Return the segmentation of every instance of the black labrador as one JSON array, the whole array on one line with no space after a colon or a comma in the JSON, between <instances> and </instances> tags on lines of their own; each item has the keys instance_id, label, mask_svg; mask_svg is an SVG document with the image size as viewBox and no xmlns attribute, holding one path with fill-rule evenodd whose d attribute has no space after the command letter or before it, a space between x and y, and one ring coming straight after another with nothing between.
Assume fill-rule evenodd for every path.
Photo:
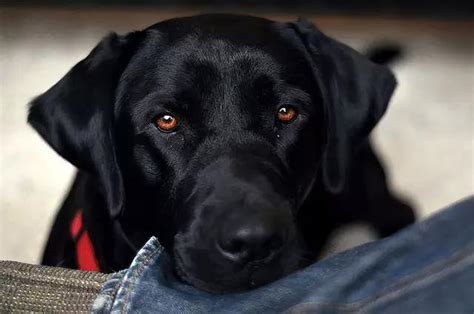
<instances>
[{"instance_id":1,"label":"black labrador","mask_svg":"<svg viewBox=\"0 0 474 314\"><path fill-rule=\"evenodd\" d=\"M56 219L44 255L43 264L78 268L90 262L105 273L127 267L138 249L152 235L156 235L170 254L177 276L193 285L206 291L223 292L244 290L267 283L314 261L331 231L342 224L355 221L369 222L384 237L415 221L412 209L389 192L382 166L371 148L367 136L384 113L396 84L394 76L386 66L376 64L347 46L326 36L308 21L283 23L255 17L232 15L203 15L163 21L144 30L123 35L111 34L102 40L87 57L76 65L55 85L32 102L28 121L55 150L79 169L76 179Z\"/></svg>"}]
</instances>

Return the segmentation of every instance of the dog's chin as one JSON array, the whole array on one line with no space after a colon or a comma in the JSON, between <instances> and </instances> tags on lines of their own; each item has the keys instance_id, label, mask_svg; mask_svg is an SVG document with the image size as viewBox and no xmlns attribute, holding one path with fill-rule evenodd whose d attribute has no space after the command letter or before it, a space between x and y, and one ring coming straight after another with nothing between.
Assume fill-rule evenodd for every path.
<instances>
[{"instance_id":1,"label":"dog's chin","mask_svg":"<svg viewBox=\"0 0 474 314\"><path fill-rule=\"evenodd\" d=\"M285 267L270 265L254 266L246 267L237 273L230 274L225 278L215 278L219 280L215 282L207 280L203 280L198 277L187 270L178 254L173 257L174 271L176 276L182 281L204 291L215 294L234 293L248 291L277 280L282 277L300 268L301 265L295 260Z\"/></svg>"},{"instance_id":2,"label":"dog's chin","mask_svg":"<svg viewBox=\"0 0 474 314\"><path fill-rule=\"evenodd\" d=\"M204 281L189 273L183 270L181 265L180 267L178 263L175 263L175 275L183 282L203 291L214 294L220 294L238 292L249 290L250 288L242 286L238 286L230 284L213 283Z\"/></svg>"}]
</instances>

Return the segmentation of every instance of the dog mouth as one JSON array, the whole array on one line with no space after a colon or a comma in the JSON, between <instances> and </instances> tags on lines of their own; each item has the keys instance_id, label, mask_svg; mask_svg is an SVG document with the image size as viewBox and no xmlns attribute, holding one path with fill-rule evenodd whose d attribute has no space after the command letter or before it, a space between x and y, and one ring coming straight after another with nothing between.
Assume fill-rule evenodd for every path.
<instances>
[{"instance_id":1,"label":"dog mouth","mask_svg":"<svg viewBox=\"0 0 474 314\"><path fill-rule=\"evenodd\" d=\"M183 282L204 291L215 294L219 294L243 292L254 289L277 280L282 277L302 267L301 259L290 259L284 256L283 252L270 261L266 260L262 260L250 262L237 271L231 272L225 275L217 275L210 280L200 279L198 274L188 270L181 256L177 250L173 250L172 260L174 273L177 278ZM286 268L282 265L286 259Z\"/></svg>"},{"instance_id":2,"label":"dog mouth","mask_svg":"<svg viewBox=\"0 0 474 314\"><path fill-rule=\"evenodd\" d=\"M173 269L175 274L178 279L185 283L193 286L201 290L211 293L216 294L233 293L246 291L257 287L264 284L265 282L260 283L252 278L252 266L246 267L237 273L233 273L225 277L219 277L219 283L204 280L199 278L191 272L186 270L186 267L180 255L175 252L172 259L173 263Z\"/></svg>"}]
</instances>

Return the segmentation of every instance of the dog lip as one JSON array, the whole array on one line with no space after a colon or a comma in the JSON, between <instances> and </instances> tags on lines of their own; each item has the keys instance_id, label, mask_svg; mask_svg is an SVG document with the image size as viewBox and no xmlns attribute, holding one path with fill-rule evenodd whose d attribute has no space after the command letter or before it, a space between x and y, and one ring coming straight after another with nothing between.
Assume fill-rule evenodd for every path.
<instances>
[{"instance_id":1,"label":"dog lip","mask_svg":"<svg viewBox=\"0 0 474 314\"><path fill-rule=\"evenodd\" d=\"M173 268L177 277L182 281L190 285L207 292L214 293L221 293L226 292L211 284L205 282L188 273L185 269L184 263L179 253L174 250L173 255L172 262L174 267Z\"/></svg>"},{"instance_id":2,"label":"dog lip","mask_svg":"<svg viewBox=\"0 0 474 314\"><path fill-rule=\"evenodd\" d=\"M181 265L182 262L180 257L175 255L173 259L172 260L174 265L173 269L174 269L177 276L180 279L187 283L192 284L188 278L188 274L186 273Z\"/></svg>"},{"instance_id":3,"label":"dog lip","mask_svg":"<svg viewBox=\"0 0 474 314\"><path fill-rule=\"evenodd\" d=\"M210 293L219 294L229 293L234 292L245 291L245 288L235 289L229 289L229 287L225 287L205 282L189 274L185 270L184 264L180 255L175 252L173 260L174 268L176 274L179 279L188 284L202 290Z\"/></svg>"},{"instance_id":4,"label":"dog lip","mask_svg":"<svg viewBox=\"0 0 474 314\"><path fill-rule=\"evenodd\" d=\"M208 282L198 278L187 271L181 256L174 249L172 261L175 274L180 280L194 287L207 292L217 294L243 292L254 289L279 278L274 278L270 280L260 280L256 278L255 273L271 261L276 255L281 255L281 251L273 253L271 256L258 260L247 263L239 273L246 273L246 279L242 285L225 285Z\"/></svg>"},{"instance_id":5,"label":"dog lip","mask_svg":"<svg viewBox=\"0 0 474 314\"><path fill-rule=\"evenodd\" d=\"M256 288L266 283L277 279L277 278L267 281L261 281L254 279L254 273L265 264L260 260L249 263L243 268L241 272L245 272L249 275L246 281L246 285L234 286L217 284L204 281L186 271L182 258L175 250L172 260L174 266L173 268L177 277L184 282L199 289L207 292L216 294L233 293L248 291L248 290Z\"/></svg>"}]
</instances>

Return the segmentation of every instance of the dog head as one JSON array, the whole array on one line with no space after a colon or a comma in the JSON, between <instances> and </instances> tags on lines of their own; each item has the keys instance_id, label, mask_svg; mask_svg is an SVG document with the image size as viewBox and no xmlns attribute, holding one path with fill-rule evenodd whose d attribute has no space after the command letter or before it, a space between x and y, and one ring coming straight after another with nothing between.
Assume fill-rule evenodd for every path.
<instances>
[{"instance_id":1,"label":"dog head","mask_svg":"<svg viewBox=\"0 0 474 314\"><path fill-rule=\"evenodd\" d=\"M298 268L304 244L300 237L295 215L315 185L322 186L325 193L336 193L343 188L351 152L368 134L383 114L395 86L395 79L387 68L374 64L350 48L326 36L307 21L283 23L252 17L227 15L204 15L161 22L141 31L121 36L111 34L101 41L88 56L74 67L52 88L34 100L30 109L29 122L57 152L79 168L98 177L111 218L119 220L132 240L139 244L156 234L171 254L179 276L197 287L210 291L237 291L266 283Z\"/></svg>"}]
</instances>

